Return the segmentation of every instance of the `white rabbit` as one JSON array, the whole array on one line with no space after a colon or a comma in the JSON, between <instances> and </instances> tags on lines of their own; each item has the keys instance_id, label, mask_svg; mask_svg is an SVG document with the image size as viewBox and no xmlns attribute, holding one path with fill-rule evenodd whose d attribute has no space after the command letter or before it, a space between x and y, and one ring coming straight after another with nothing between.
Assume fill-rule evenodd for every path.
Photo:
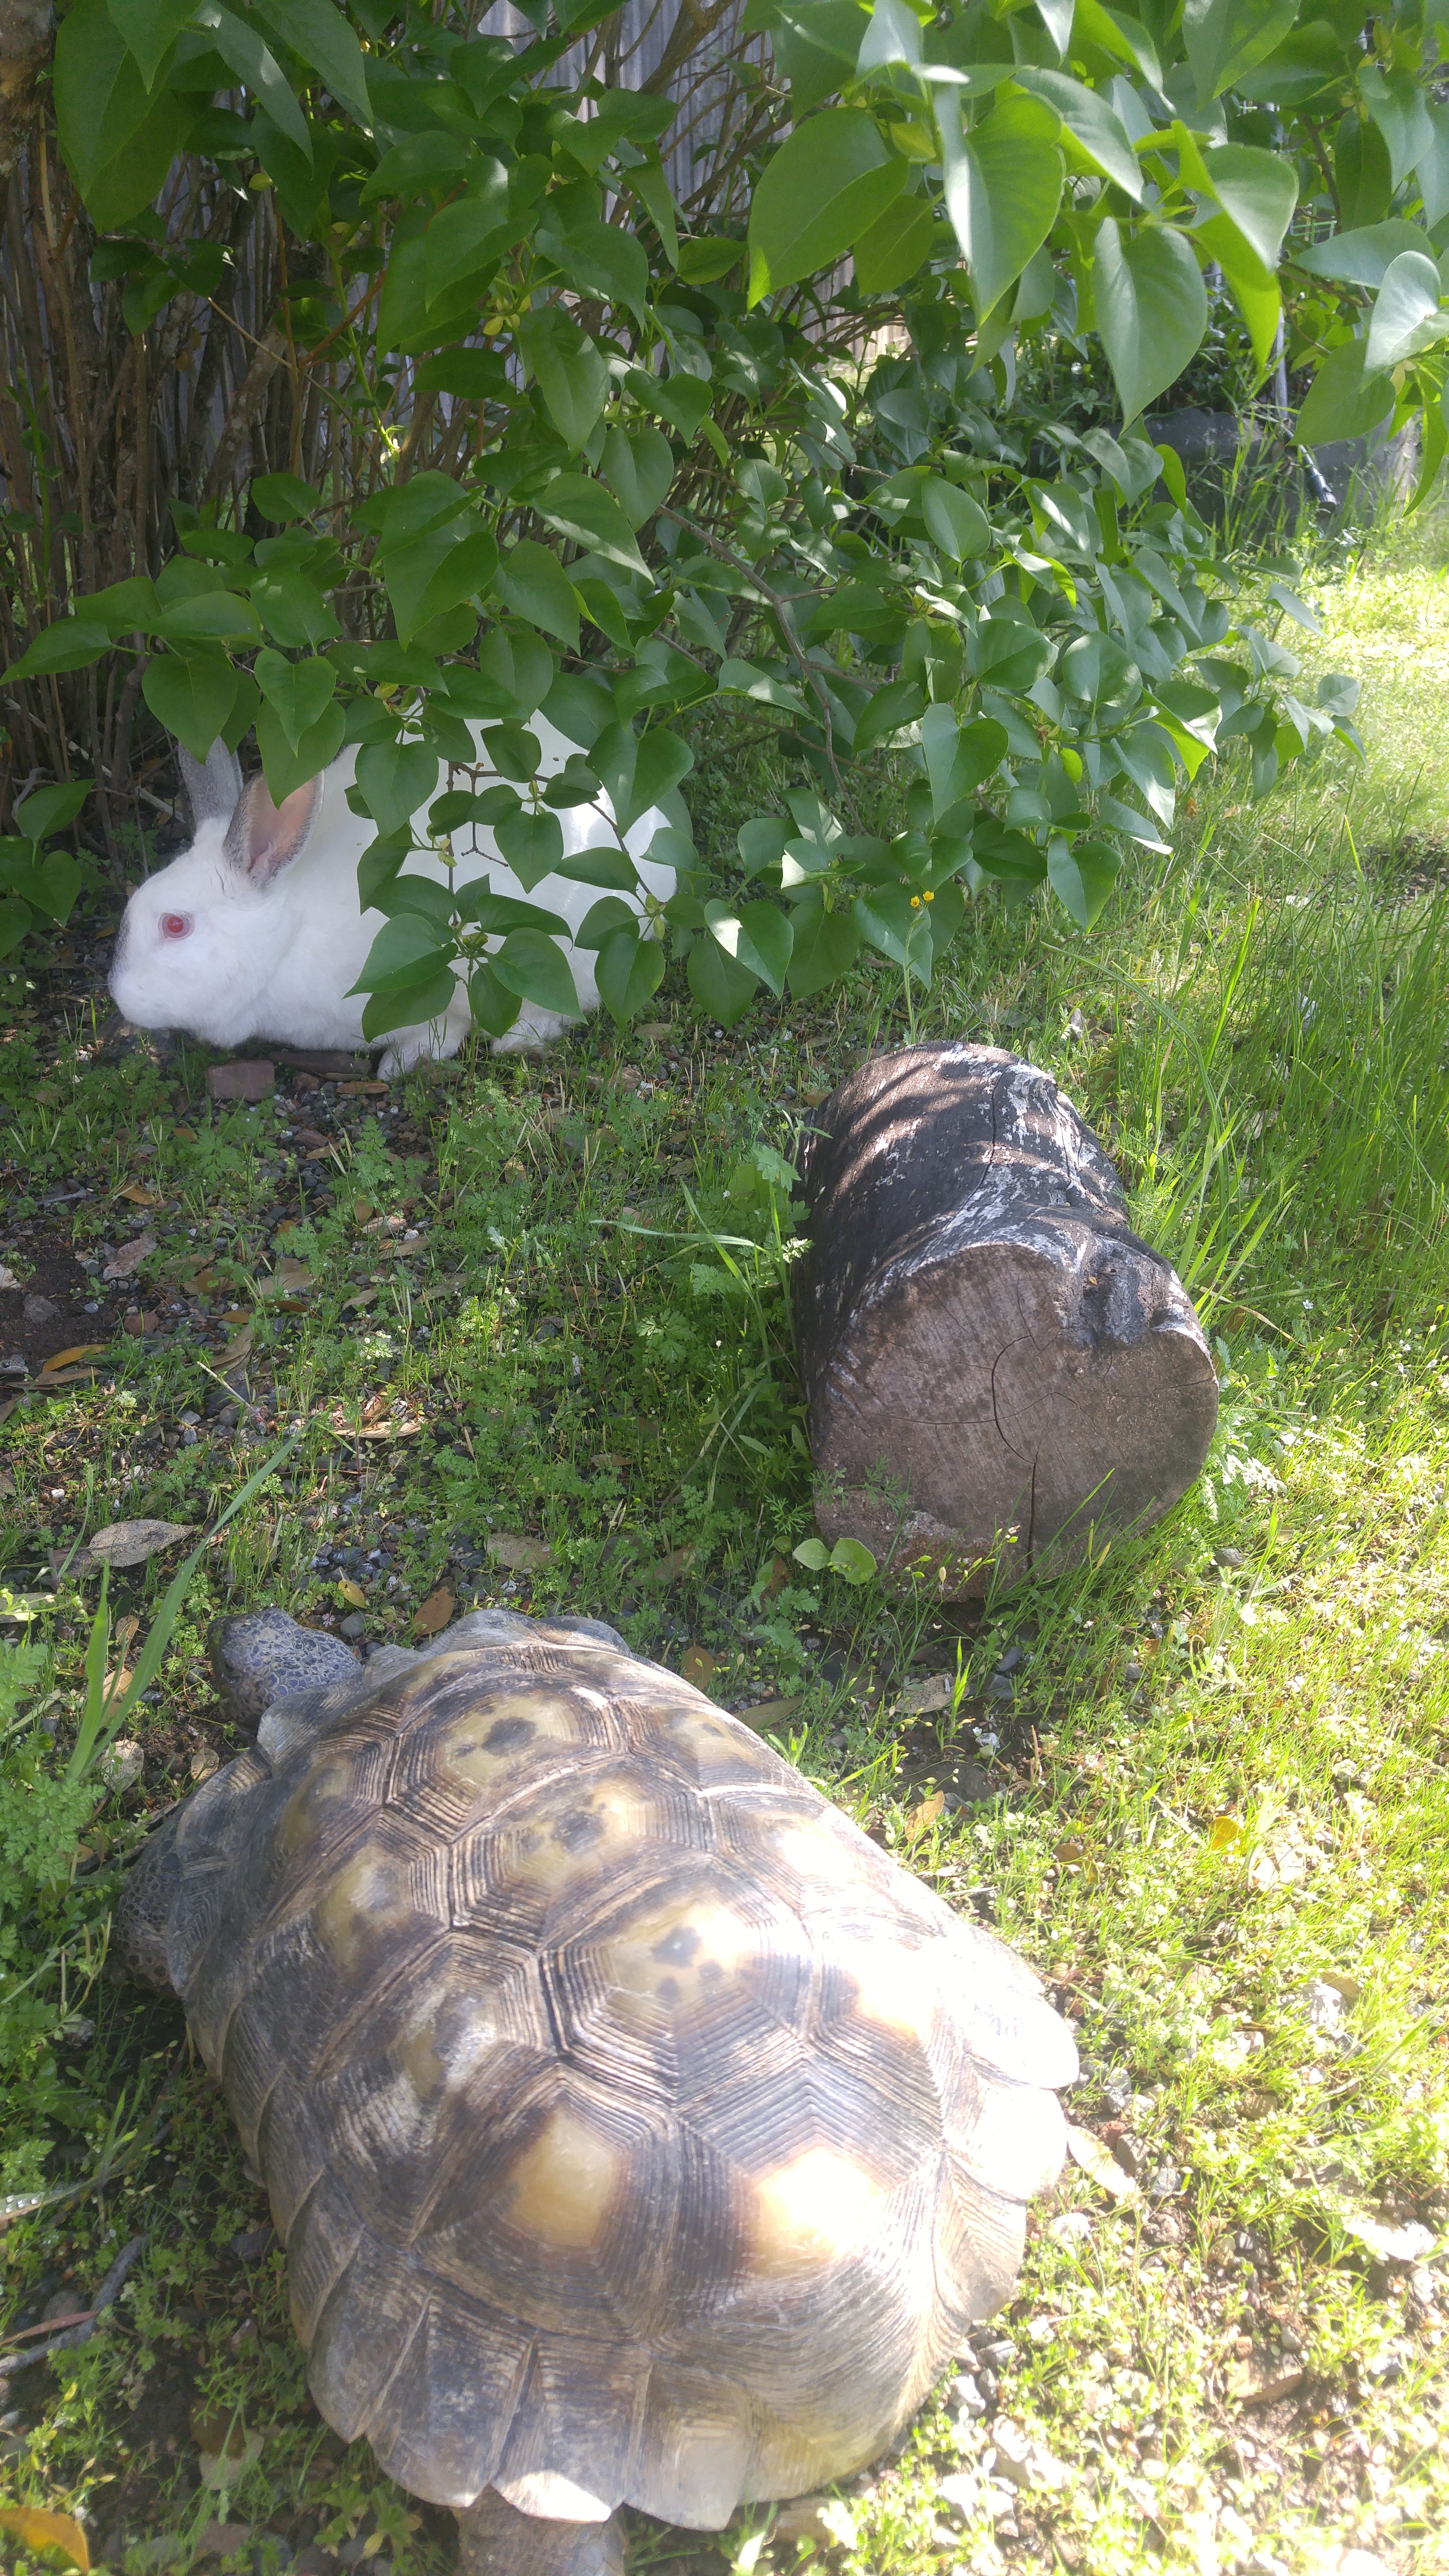
<instances>
[{"instance_id":1,"label":"white rabbit","mask_svg":"<svg viewBox=\"0 0 1449 2576\"><path fill-rule=\"evenodd\" d=\"M385 916L359 910L357 864L376 827L346 804L357 755L349 749L326 771L275 804L260 774L245 785L235 756L218 740L202 765L183 749L178 754L196 828L190 848L135 889L124 912L110 975L110 992L123 1015L137 1026L180 1030L224 1048L253 1039L324 1049L362 1046L364 997L351 992ZM602 889L551 875L527 893L498 854L492 833L479 827L477 855L458 855L455 883L487 875L494 893L531 901L578 928ZM462 984L442 1021L390 1032L378 1068L384 1075L457 1051L471 1021ZM642 858L667 816L653 808L630 827L624 841L648 891L666 901L675 888L674 869ZM565 1017L525 1001L513 1028L494 1042L494 1052L547 1045L570 1023ZM593 806L560 812L566 858L614 839ZM529 725L543 749L540 777L555 774L576 748L537 715ZM567 950L583 1013L599 1002L591 951ZM427 848L413 851L405 870L446 882L445 863Z\"/></svg>"}]
</instances>

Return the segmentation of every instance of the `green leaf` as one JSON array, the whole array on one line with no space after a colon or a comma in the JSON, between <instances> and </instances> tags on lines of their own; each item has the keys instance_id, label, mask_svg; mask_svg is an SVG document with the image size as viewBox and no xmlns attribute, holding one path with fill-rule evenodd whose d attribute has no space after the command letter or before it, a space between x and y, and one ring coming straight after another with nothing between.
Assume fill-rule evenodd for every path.
<instances>
[{"instance_id":1,"label":"green leaf","mask_svg":"<svg viewBox=\"0 0 1449 2576\"><path fill-rule=\"evenodd\" d=\"M870 23L868 13L858 0L781 0L769 12L769 33L776 66L790 86L792 115L797 122L807 111L847 85L855 74L861 41Z\"/></svg>"},{"instance_id":2,"label":"green leaf","mask_svg":"<svg viewBox=\"0 0 1449 2576\"><path fill-rule=\"evenodd\" d=\"M1408 69L1386 72L1369 63L1359 70L1358 85L1361 98L1389 153L1392 189L1396 190L1434 146L1435 134L1427 103L1415 75Z\"/></svg>"},{"instance_id":3,"label":"green leaf","mask_svg":"<svg viewBox=\"0 0 1449 2576\"><path fill-rule=\"evenodd\" d=\"M871 1550L858 1540L845 1536L836 1540L828 1560L828 1569L853 1586L861 1586L873 1579L877 1572L877 1560Z\"/></svg>"},{"instance_id":4,"label":"green leaf","mask_svg":"<svg viewBox=\"0 0 1449 2576\"><path fill-rule=\"evenodd\" d=\"M53 832L72 822L83 808L94 782L87 778L48 785L31 791L15 805L15 821L21 835L36 847Z\"/></svg>"},{"instance_id":5,"label":"green leaf","mask_svg":"<svg viewBox=\"0 0 1449 2576\"><path fill-rule=\"evenodd\" d=\"M522 317L515 334L526 365L537 381L549 414L571 454L583 447L603 409L609 386L608 366L593 340L558 308L550 306Z\"/></svg>"},{"instance_id":6,"label":"green leaf","mask_svg":"<svg viewBox=\"0 0 1449 2576\"><path fill-rule=\"evenodd\" d=\"M225 590L209 590L191 598L178 601L164 609L157 621L157 632L168 642L211 640L249 643L261 640L261 624L251 602Z\"/></svg>"},{"instance_id":7,"label":"green leaf","mask_svg":"<svg viewBox=\"0 0 1449 2576\"><path fill-rule=\"evenodd\" d=\"M1367 342L1357 339L1334 348L1316 374L1297 420L1297 438L1305 445L1324 444L1368 435L1393 410L1395 395L1392 377L1386 373L1369 371L1365 365Z\"/></svg>"},{"instance_id":8,"label":"green leaf","mask_svg":"<svg viewBox=\"0 0 1449 2576\"><path fill-rule=\"evenodd\" d=\"M725 1029L731 1028L749 1006L760 980L735 958L719 946L713 938L700 937L690 947L686 964L686 975L692 995L709 1016Z\"/></svg>"},{"instance_id":9,"label":"green leaf","mask_svg":"<svg viewBox=\"0 0 1449 2576\"><path fill-rule=\"evenodd\" d=\"M923 908L914 908L904 885L877 885L854 898L851 908L854 920L866 943L903 968L919 960L913 953L929 927L921 918Z\"/></svg>"},{"instance_id":10,"label":"green leaf","mask_svg":"<svg viewBox=\"0 0 1449 2576\"><path fill-rule=\"evenodd\" d=\"M957 94L948 90L939 102L938 115L942 141L945 203L972 281L972 297L982 321L1024 270L1053 227L1061 197L1065 168L1059 148L1039 136L1013 129L995 130L991 119L968 140L962 132Z\"/></svg>"},{"instance_id":11,"label":"green leaf","mask_svg":"<svg viewBox=\"0 0 1449 2576\"><path fill-rule=\"evenodd\" d=\"M804 1000L841 978L853 964L861 944L860 927L849 913L826 912L818 898L795 908L792 914L793 944L786 982L794 999Z\"/></svg>"},{"instance_id":12,"label":"green leaf","mask_svg":"<svg viewBox=\"0 0 1449 2576\"><path fill-rule=\"evenodd\" d=\"M852 750L858 758L877 743L886 739L923 714L927 703L925 690L917 680L904 679L889 683L873 692L856 724Z\"/></svg>"},{"instance_id":13,"label":"green leaf","mask_svg":"<svg viewBox=\"0 0 1449 2576\"><path fill-rule=\"evenodd\" d=\"M344 708L334 703L324 708L323 713L292 742L275 707L263 704L256 716L257 742L269 790L275 803L322 773L342 750L345 731Z\"/></svg>"},{"instance_id":14,"label":"green leaf","mask_svg":"<svg viewBox=\"0 0 1449 2576\"><path fill-rule=\"evenodd\" d=\"M1083 929L1090 929L1108 900L1121 865L1120 852L1103 840L1081 840L1072 848L1062 835L1053 835L1048 847L1047 874L1053 890L1075 922Z\"/></svg>"},{"instance_id":15,"label":"green leaf","mask_svg":"<svg viewBox=\"0 0 1449 2576\"><path fill-rule=\"evenodd\" d=\"M508 701L509 711L521 721L531 716L543 703L555 681L554 658L539 636L526 630L493 628L484 636L479 652L479 683L492 684ZM450 691L461 712L485 717L500 710L477 703L461 688L455 666L449 670ZM532 769L520 774L531 777Z\"/></svg>"},{"instance_id":16,"label":"green leaf","mask_svg":"<svg viewBox=\"0 0 1449 2576\"><path fill-rule=\"evenodd\" d=\"M1185 0L1182 27L1183 39L1196 86L1198 99L1204 107L1276 48L1290 32L1298 15L1296 0Z\"/></svg>"},{"instance_id":17,"label":"green leaf","mask_svg":"<svg viewBox=\"0 0 1449 2576\"><path fill-rule=\"evenodd\" d=\"M186 656L173 652L149 659L142 678L142 695L156 719L200 761L204 761L214 742L223 734L237 697L237 675L229 662L219 655L199 652Z\"/></svg>"},{"instance_id":18,"label":"green leaf","mask_svg":"<svg viewBox=\"0 0 1449 2576\"><path fill-rule=\"evenodd\" d=\"M1106 97L1060 71L1018 66L1015 75L1018 86L1045 102L1056 113L1090 163L1104 173L1136 203L1142 202L1146 186L1126 128Z\"/></svg>"},{"instance_id":19,"label":"green leaf","mask_svg":"<svg viewBox=\"0 0 1449 2576\"><path fill-rule=\"evenodd\" d=\"M555 261L566 277L583 295L626 307L643 326L648 316L649 269L645 250L633 234L589 216L573 223L561 234L543 225L536 236L538 248Z\"/></svg>"},{"instance_id":20,"label":"green leaf","mask_svg":"<svg viewBox=\"0 0 1449 2576\"><path fill-rule=\"evenodd\" d=\"M801 1542L792 1549L792 1558L812 1571L824 1571L829 1565L830 1553L822 1540L817 1537L811 1537Z\"/></svg>"},{"instance_id":21,"label":"green leaf","mask_svg":"<svg viewBox=\"0 0 1449 2576\"><path fill-rule=\"evenodd\" d=\"M694 755L688 743L662 725L656 724L639 740L631 788L621 808L616 802L614 810L616 827L622 834L681 783L694 764Z\"/></svg>"},{"instance_id":22,"label":"green leaf","mask_svg":"<svg viewBox=\"0 0 1449 2576\"><path fill-rule=\"evenodd\" d=\"M869 72L896 64L919 65L925 60L921 22L903 0L874 0L869 22L862 37L856 64L857 73L862 77Z\"/></svg>"},{"instance_id":23,"label":"green leaf","mask_svg":"<svg viewBox=\"0 0 1449 2576\"><path fill-rule=\"evenodd\" d=\"M434 922L418 911L404 909L389 917L377 934L351 994L377 993L409 989L442 972L447 956Z\"/></svg>"},{"instance_id":24,"label":"green leaf","mask_svg":"<svg viewBox=\"0 0 1449 2576\"><path fill-rule=\"evenodd\" d=\"M252 602L274 642L286 646L312 649L339 635L339 623L326 597L301 573L289 567L270 567L256 575L251 586Z\"/></svg>"},{"instance_id":25,"label":"green leaf","mask_svg":"<svg viewBox=\"0 0 1449 2576\"><path fill-rule=\"evenodd\" d=\"M1440 274L1433 259L1415 250L1397 256L1388 268L1371 312L1364 362L1365 374L1392 368L1443 339L1449 331L1449 316L1440 312Z\"/></svg>"},{"instance_id":26,"label":"green leaf","mask_svg":"<svg viewBox=\"0 0 1449 2576\"><path fill-rule=\"evenodd\" d=\"M798 125L765 166L752 195L749 223L750 274L749 303L833 265L877 219L906 186L910 165L888 148L874 119L859 108L832 108Z\"/></svg>"},{"instance_id":27,"label":"green leaf","mask_svg":"<svg viewBox=\"0 0 1449 2576\"><path fill-rule=\"evenodd\" d=\"M480 292L485 277L492 274L508 238L508 188L506 168L495 159L476 164L468 195L443 206L427 229L424 274L426 300L430 306L455 297L461 281L475 278Z\"/></svg>"},{"instance_id":28,"label":"green leaf","mask_svg":"<svg viewBox=\"0 0 1449 2576\"><path fill-rule=\"evenodd\" d=\"M461 920L474 923L488 935L501 935L515 929L534 928L551 936L569 937L569 925L562 917L548 910L493 893L487 877L467 883L449 899Z\"/></svg>"},{"instance_id":29,"label":"green leaf","mask_svg":"<svg viewBox=\"0 0 1449 2576\"><path fill-rule=\"evenodd\" d=\"M1094 712L1128 709L1142 693L1139 669L1121 644L1103 632L1080 636L1062 653L1055 672L1059 684L1071 699L1091 707Z\"/></svg>"},{"instance_id":30,"label":"green leaf","mask_svg":"<svg viewBox=\"0 0 1449 2576\"><path fill-rule=\"evenodd\" d=\"M500 985L545 1009L570 1017L582 1016L573 976L565 955L553 939L532 928L510 932L499 951L488 961Z\"/></svg>"},{"instance_id":31,"label":"green leaf","mask_svg":"<svg viewBox=\"0 0 1449 2576\"><path fill-rule=\"evenodd\" d=\"M112 635L104 625L66 617L39 635L4 675L8 678L22 678L88 667L112 646Z\"/></svg>"},{"instance_id":32,"label":"green leaf","mask_svg":"<svg viewBox=\"0 0 1449 2576\"><path fill-rule=\"evenodd\" d=\"M652 410L677 430L688 446L693 444L710 410L711 392L709 384L700 378L686 374L675 374L661 380L640 369L630 369L625 379L626 389L644 409Z\"/></svg>"},{"instance_id":33,"label":"green leaf","mask_svg":"<svg viewBox=\"0 0 1449 2576\"><path fill-rule=\"evenodd\" d=\"M1391 219L1380 223L1337 233L1326 240L1299 248L1295 243L1291 255L1295 266L1311 275L1377 290L1393 260L1405 252L1423 251L1426 241L1421 227L1401 219Z\"/></svg>"},{"instance_id":34,"label":"green leaf","mask_svg":"<svg viewBox=\"0 0 1449 2576\"><path fill-rule=\"evenodd\" d=\"M179 33L192 17L193 0L107 0L109 16L135 61L144 87L149 91L154 87L157 71Z\"/></svg>"},{"instance_id":35,"label":"green leaf","mask_svg":"<svg viewBox=\"0 0 1449 2576\"><path fill-rule=\"evenodd\" d=\"M972 678L1015 695L1025 695L1051 663L1052 647L1049 638L1037 627L1004 615L983 617L974 633L966 637L966 660Z\"/></svg>"},{"instance_id":36,"label":"green leaf","mask_svg":"<svg viewBox=\"0 0 1449 2576\"><path fill-rule=\"evenodd\" d=\"M262 517L276 524L287 524L311 515L322 506L318 492L297 477L285 471L255 477L250 488L250 499Z\"/></svg>"},{"instance_id":37,"label":"green leaf","mask_svg":"<svg viewBox=\"0 0 1449 2576\"><path fill-rule=\"evenodd\" d=\"M206 30L222 59L258 100L283 136L298 150L310 169L312 162L312 141L308 123L277 60L254 26L214 0L200 0L193 21Z\"/></svg>"},{"instance_id":38,"label":"green leaf","mask_svg":"<svg viewBox=\"0 0 1449 2576\"><path fill-rule=\"evenodd\" d=\"M506 607L559 638L576 654L579 648L580 612L577 594L553 551L527 538L516 543L502 559L493 586Z\"/></svg>"},{"instance_id":39,"label":"green leaf","mask_svg":"<svg viewBox=\"0 0 1449 2576\"><path fill-rule=\"evenodd\" d=\"M705 905L706 922L713 941L735 963L766 984L777 996L781 996L794 942L791 922L777 906L761 899L735 907L718 898Z\"/></svg>"},{"instance_id":40,"label":"green leaf","mask_svg":"<svg viewBox=\"0 0 1449 2576\"><path fill-rule=\"evenodd\" d=\"M990 523L977 502L966 492L933 473L921 488L920 505L930 539L954 561L985 556L990 543Z\"/></svg>"},{"instance_id":41,"label":"green leaf","mask_svg":"<svg viewBox=\"0 0 1449 2576\"><path fill-rule=\"evenodd\" d=\"M1182 373L1204 338L1208 312L1206 291L1194 253L1180 232L1158 226L1124 237L1115 219L1105 218L1097 229L1092 279L1095 322L1115 380L1125 419L1130 423Z\"/></svg>"},{"instance_id":42,"label":"green leaf","mask_svg":"<svg viewBox=\"0 0 1449 2576\"><path fill-rule=\"evenodd\" d=\"M599 469L635 531L653 517L667 497L674 475L674 456L668 442L658 430L648 428L627 432L616 423L607 431Z\"/></svg>"},{"instance_id":43,"label":"green leaf","mask_svg":"<svg viewBox=\"0 0 1449 2576\"><path fill-rule=\"evenodd\" d=\"M74 857L67 852L57 850L16 876L14 890L31 905L58 923L66 922L83 882L83 871Z\"/></svg>"},{"instance_id":44,"label":"green leaf","mask_svg":"<svg viewBox=\"0 0 1449 2576\"><path fill-rule=\"evenodd\" d=\"M8 956L20 942L35 927L35 917L29 905L22 899L7 895L0 898L0 958Z\"/></svg>"},{"instance_id":45,"label":"green leaf","mask_svg":"<svg viewBox=\"0 0 1449 2576\"><path fill-rule=\"evenodd\" d=\"M598 948L595 971L600 996L617 1024L624 1025L651 999L663 979L666 962L663 948L656 940L639 938L637 929L620 926L612 930Z\"/></svg>"},{"instance_id":46,"label":"green leaf","mask_svg":"<svg viewBox=\"0 0 1449 2576\"><path fill-rule=\"evenodd\" d=\"M1430 104L1428 112L1434 140L1431 146L1419 159L1415 172L1422 194L1423 222L1431 228L1438 225L1449 210L1449 108L1439 104Z\"/></svg>"},{"instance_id":47,"label":"green leaf","mask_svg":"<svg viewBox=\"0 0 1449 2576\"><path fill-rule=\"evenodd\" d=\"M363 1036L370 1041L403 1027L435 1025L444 1020L456 994L457 978L450 966L443 966L415 984L377 993L368 1000L362 1012Z\"/></svg>"},{"instance_id":48,"label":"green leaf","mask_svg":"<svg viewBox=\"0 0 1449 2576\"><path fill-rule=\"evenodd\" d=\"M517 1021L521 1005L518 995L507 990L499 981L491 966L486 961L474 968L468 987L470 1007L474 1022L492 1037L502 1037Z\"/></svg>"},{"instance_id":49,"label":"green leaf","mask_svg":"<svg viewBox=\"0 0 1449 2576\"><path fill-rule=\"evenodd\" d=\"M306 731L317 723L335 694L337 675L331 664L317 658L294 663L268 647L257 654L252 671L265 699L274 710L292 752L296 752Z\"/></svg>"},{"instance_id":50,"label":"green leaf","mask_svg":"<svg viewBox=\"0 0 1449 2576\"><path fill-rule=\"evenodd\" d=\"M74 0L57 30L54 59L54 104L60 149L98 230L120 229L152 202L186 137L192 105L162 84L151 91L103 0Z\"/></svg>"},{"instance_id":51,"label":"green leaf","mask_svg":"<svg viewBox=\"0 0 1449 2576\"><path fill-rule=\"evenodd\" d=\"M871 225L857 236L854 246L855 279L860 292L869 295L892 292L910 280L937 245L944 249L950 237L937 230L932 202L926 196L898 196Z\"/></svg>"},{"instance_id":52,"label":"green leaf","mask_svg":"<svg viewBox=\"0 0 1449 2576\"><path fill-rule=\"evenodd\" d=\"M605 487L580 473L558 474L533 501L539 515L562 534L625 569L651 579L628 521L617 500Z\"/></svg>"},{"instance_id":53,"label":"green leaf","mask_svg":"<svg viewBox=\"0 0 1449 2576\"><path fill-rule=\"evenodd\" d=\"M603 896L590 907L574 936L576 948L599 950L616 931L624 930L637 940L641 925L637 910L619 896L611 893Z\"/></svg>"},{"instance_id":54,"label":"green leaf","mask_svg":"<svg viewBox=\"0 0 1449 2576\"><path fill-rule=\"evenodd\" d=\"M527 893L554 870L563 854L563 830L557 815L550 812L522 813L495 826L495 838L500 852Z\"/></svg>"},{"instance_id":55,"label":"green leaf","mask_svg":"<svg viewBox=\"0 0 1449 2576\"><path fill-rule=\"evenodd\" d=\"M1195 236L1198 248L1217 260L1247 328L1257 365L1265 370L1274 353L1282 310L1282 298L1276 275L1265 269L1229 217L1220 214L1198 227Z\"/></svg>"},{"instance_id":56,"label":"green leaf","mask_svg":"<svg viewBox=\"0 0 1449 2576\"><path fill-rule=\"evenodd\" d=\"M383 567L388 599L393 609L399 640L405 644L447 610L490 591L498 566L498 547L489 529L475 526L465 534L454 519L401 546L388 548Z\"/></svg>"},{"instance_id":57,"label":"green leaf","mask_svg":"<svg viewBox=\"0 0 1449 2576\"><path fill-rule=\"evenodd\" d=\"M1266 271L1275 270L1297 202L1298 184L1294 164L1285 156L1253 146L1230 144L1204 151L1202 158L1218 202Z\"/></svg>"},{"instance_id":58,"label":"green leaf","mask_svg":"<svg viewBox=\"0 0 1449 2576\"><path fill-rule=\"evenodd\" d=\"M428 803L436 787L439 765L437 753L421 743L368 744L359 753L356 768L357 791L383 836L401 830Z\"/></svg>"},{"instance_id":59,"label":"green leaf","mask_svg":"<svg viewBox=\"0 0 1449 2576\"><path fill-rule=\"evenodd\" d=\"M555 873L571 881L631 893L640 883L637 867L625 851L595 844L575 856L560 861Z\"/></svg>"},{"instance_id":60,"label":"green leaf","mask_svg":"<svg viewBox=\"0 0 1449 2576\"><path fill-rule=\"evenodd\" d=\"M932 797L934 820L940 826L962 801L970 799L999 764L1009 748L1005 729L992 719L979 719L961 729L948 704L929 707L921 721L921 736Z\"/></svg>"},{"instance_id":61,"label":"green leaf","mask_svg":"<svg viewBox=\"0 0 1449 2576\"><path fill-rule=\"evenodd\" d=\"M686 283L700 285L716 282L728 276L744 260L746 245L740 238L723 236L699 236L685 239L677 243L677 266Z\"/></svg>"},{"instance_id":62,"label":"green leaf","mask_svg":"<svg viewBox=\"0 0 1449 2576\"><path fill-rule=\"evenodd\" d=\"M356 117L366 132L373 130L373 112L366 80L366 61L356 35L332 0L251 0L251 5L276 38L296 53L319 75L332 95Z\"/></svg>"}]
</instances>

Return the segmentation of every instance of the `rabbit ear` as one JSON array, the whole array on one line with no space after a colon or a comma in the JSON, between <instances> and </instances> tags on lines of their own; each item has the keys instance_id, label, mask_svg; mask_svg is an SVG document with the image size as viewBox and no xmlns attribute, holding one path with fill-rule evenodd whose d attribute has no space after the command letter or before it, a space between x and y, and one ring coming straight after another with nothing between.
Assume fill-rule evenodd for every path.
<instances>
[{"instance_id":1,"label":"rabbit ear","mask_svg":"<svg viewBox=\"0 0 1449 2576\"><path fill-rule=\"evenodd\" d=\"M264 777L257 774L244 789L225 838L224 853L234 866L252 885L263 886L302 854L321 803L323 781L320 775L292 791L279 806L273 802Z\"/></svg>"},{"instance_id":2,"label":"rabbit ear","mask_svg":"<svg viewBox=\"0 0 1449 2576\"><path fill-rule=\"evenodd\" d=\"M230 820L240 799L244 782L239 760L220 738L211 743L204 762L198 762L186 747L178 743L176 747L181 779L190 806L194 832L210 819Z\"/></svg>"}]
</instances>

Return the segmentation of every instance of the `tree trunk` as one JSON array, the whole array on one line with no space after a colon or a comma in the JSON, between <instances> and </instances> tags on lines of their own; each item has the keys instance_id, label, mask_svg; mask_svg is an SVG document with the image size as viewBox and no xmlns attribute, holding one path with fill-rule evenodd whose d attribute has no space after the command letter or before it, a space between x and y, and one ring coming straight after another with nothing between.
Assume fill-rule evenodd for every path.
<instances>
[{"instance_id":1,"label":"tree trunk","mask_svg":"<svg viewBox=\"0 0 1449 2576\"><path fill-rule=\"evenodd\" d=\"M1149 1525L1199 1473L1216 1421L1218 1384L1204 1337L1177 1274L1130 1231L1120 1184L1106 1155L1046 1073L997 1049L944 1041L874 1058L848 1078L816 1114L803 1174L812 1247L797 1276L797 1319L822 1534L858 1538L899 1576L922 1575L942 1597L975 1597L1099 1557L1110 1536Z\"/></svg>"}]
</instances>

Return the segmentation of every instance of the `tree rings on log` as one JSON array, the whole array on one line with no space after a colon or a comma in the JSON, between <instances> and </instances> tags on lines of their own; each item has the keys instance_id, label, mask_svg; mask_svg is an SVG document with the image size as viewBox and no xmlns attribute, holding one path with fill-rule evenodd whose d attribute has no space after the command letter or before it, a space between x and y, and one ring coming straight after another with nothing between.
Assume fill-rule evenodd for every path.
<instances>
[{"instance_id":1,"label":"tree rings on log","mask_svg":"<svg viewBox=\"0 0 1449 2576\"><path fill-rule=\"evenodd\" d=\"M1121 1186L1106 1154L1046 1072L996 1049L950 1041L920 1045L868 1060L815 1112L802 1170L811 1248L796 1273L796 1312L821 1534L858 1538L895 1574L926 1576L942 1597L972 1597L1098 1560L1112 1537L1149 1526L1199 1473L1216 1424L1218 1381L1195 1311L1173 1268L1130 1230Z\"/></svg>"}]
</instances>

